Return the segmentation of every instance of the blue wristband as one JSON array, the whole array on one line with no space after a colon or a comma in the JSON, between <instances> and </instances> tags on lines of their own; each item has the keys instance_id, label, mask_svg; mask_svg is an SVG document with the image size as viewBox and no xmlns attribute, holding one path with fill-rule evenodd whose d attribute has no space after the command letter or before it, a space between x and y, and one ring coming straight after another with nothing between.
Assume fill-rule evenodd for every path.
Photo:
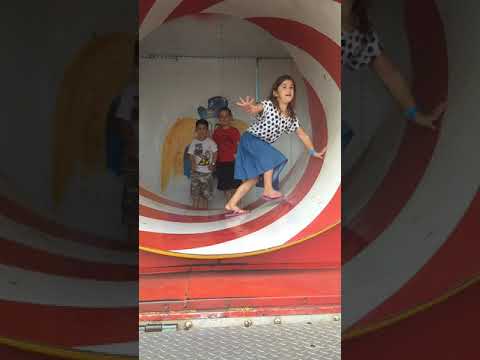
<instances>
[{"instance_id":1,"label":"blue wristband","mask_svg":"<svg viewBox=\"0 0 480 360\"><path fill-rule=\"evenodd\" d=\"M309 153L310 156L313 156L315 154L315 150L313 149L309 149L308 153Z\"/></svg>"},{"instance_id":2,"label":"blue wristband","mask_svg":"<svg viewBox=\"0 0 480 360\"><path fill-rule=\"evenodd\" d=\"M414 121L416 119L417 109L415 106L406 110L405 113L406 118L412 121Z\"/></svg>"}]
</instances>

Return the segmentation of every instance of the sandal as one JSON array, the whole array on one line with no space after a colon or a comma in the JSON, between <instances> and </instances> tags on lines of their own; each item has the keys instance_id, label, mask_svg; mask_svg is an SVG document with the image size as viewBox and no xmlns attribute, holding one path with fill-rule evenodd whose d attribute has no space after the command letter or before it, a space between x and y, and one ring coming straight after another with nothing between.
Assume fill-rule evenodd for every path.
<instances>
[{"instance_id":1,"label":"sandal","mask_svg":"<svg viewBox=\"0 0 480 360\"><path fill-rule=\"evenodd\" d=\"M266 196L267 195L262 195L262 199L266 201L273 201L278 200L282 200L286 197L283 195L282 195L274 197Z\"/></svg>"}]
</instances>

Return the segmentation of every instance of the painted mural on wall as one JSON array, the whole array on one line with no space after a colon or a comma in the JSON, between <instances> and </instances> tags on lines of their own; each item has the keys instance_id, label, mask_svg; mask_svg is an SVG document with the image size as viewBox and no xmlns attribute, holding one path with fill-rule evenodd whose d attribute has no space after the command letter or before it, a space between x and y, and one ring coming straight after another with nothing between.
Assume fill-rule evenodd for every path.
<instances>
[{"instance_id":1,"label":"painted mural on wall","mask_svg":"<svg viewBox=\"0 0 480 360\"><path fill-rule=\"evenodd\" d=\"M197 107L198 118L189 117L183 118L178 118L170 129L163 144L161 163L161 191L165 193L172 178L176 176L190 176L190 161L188 156L186 156L186 150L194 137L195 127L195 121L199 118L209 121L210 127L210 137L212 134L217 124L218 112L221 108L228 106L228 100L221 96L216 96L209 99L207 107L201 106ZM233 118L232 125L242 133L247 129L248 125L245 121Z\"/></svg>"},{"instance_id":2,"label":"painted mural on wall","mask_svg":"<svg viewBox=\"0 0 480 360\"><path fill-rule=\"evenodd\" d=\"M53 169L53 197L56 204L60 203L68 182L79 168L80 176L86 176L106 170L106 139L105 135L108 115L113 100L118 96L128 83L133 63L133 55L136 36L128 33L112 33L95 36L79 50L71 62L66 67L57 98L54 116Z\"/></svg>"}]
</instances>

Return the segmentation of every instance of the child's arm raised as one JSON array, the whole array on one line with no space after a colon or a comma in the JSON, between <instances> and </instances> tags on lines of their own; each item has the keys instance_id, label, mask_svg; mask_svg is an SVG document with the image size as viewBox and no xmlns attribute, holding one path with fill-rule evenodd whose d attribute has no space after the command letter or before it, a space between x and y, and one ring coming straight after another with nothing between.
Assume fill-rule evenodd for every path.
<instances>
[{"instance_id":1,"label":"child's arm raised","mask_svg":"<svg viewBox=\"0 0 480 360\"><path fill-rule=\"evenodd\" d=\"M253 115L257 114L263 111L263 106L261 103L257 104L254 99L248 96L244 99L240 97L240 101L236 103L236 104L240 107L245 111Z\"/></svg>"},{"instance_id":2,"label":"child's arm raised","mask_svg":"<svg viewBox=\"0 0 480 360\"><path fill-rule=\"evenodd\" d=\"M316 152L314 148L313 144L310 138L300 126L296 131L297 135L304 144L305 146L309 151L311 155L317 158L323 158L324 155L326 151L326 147L323 148L320 152Z\"/></svg>"}]
</instances>

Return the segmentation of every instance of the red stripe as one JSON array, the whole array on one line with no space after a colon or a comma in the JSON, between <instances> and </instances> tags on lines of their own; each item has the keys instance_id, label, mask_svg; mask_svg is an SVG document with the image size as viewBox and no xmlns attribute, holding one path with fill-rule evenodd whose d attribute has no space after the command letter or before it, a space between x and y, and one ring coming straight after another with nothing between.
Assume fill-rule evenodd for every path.
<instances>
[{"instance_id":1,"label":"red stripe","mask_svg":"<svg viewBox=\"0 0 480 360\"><path fill-rule=\"evenodd\" d=\"M46 355L42 355L34 352L21 350L11 347L0 345L0 358L4 359L27 360L53 360L52 356Z\"/></svg>"},{"instance_id":2,"label":"red stripe","mask_svg":"<svg viewBox=\"0 0 480 360\"><path fill-rule=\"evenodd\" d=\"M167 18L165 22L184 16L190 15L202 12L210 7L223 1L224 0L183 0Z\"/></svg>"},{"instance_id":3,"label":"red stripe","mask_svg":"<svg viewBox=\"0 0 480 360\"><path fill-rule=\"evenodd\" d=\"M352 231L363 239L366 245L373 241L389 226L404 207L417 188L431 160L433 152L438 140L438 134L415 125L408 124L399 151L383 181L367 204L348 226ZM408 3L406 27L408 31L414 76L414 93L421 107L427 110L444 100L448 91L448 58L445 34L442 22L435 4L431 1ZM346 233L341 242L346 244L356 241Z\"/></svg>"},{"instance_id":4,"label":"red stripe","mask_svg":"<svg viewBox=\"0 0 480 360\"><path fill-rule=\"evenodd\" d=\"M292 300L298 303L299 299L305 305L319 305L315 300L322 299L323 304L338 305L340 300L340 284L341 272L338 268L334 269L287 271L247 271L225 272L205 272L192 275L188 273L180 274L165 274L141 277L139 296L142 301L150 301L160 299L168 299L169 306L173 301L198 300L217 302L216 307L228 308L246 306L246 302L250 303L264 299L271 301L277 299ZM187 310L183 307L176 310ZM196 309L200 308L197 301ZM266 306L265 302L261 305ZM253 293L255 297L251 298Z\"/></svg>"},{"instance_id":5,"label":"red stripe","mask_svg":"<svg viewBox=\"0 0 480 360\"><path fill-rule=\"evenodd\" d=\"M341 230L339 224L329 231L313 238L293 246L276 251L254 256L233 259L197 260L178 258L167 256L163 256L142 251L139 252L140 274L155 274L179 272L224 270L237 270L246 269L251 265L255 270L264 269L271 269L272 265L277 269L291 269L292 267L304 269L314 269L337 268L340 266L340 242Z\"/></svg>"},{"instance_id":6,"label":"red stripe","mask_svg":"<svg viewBox=\"0 0 480 360\"><path fill-rule=\"evenodd\" d=\"M13 266L27 270L61 276L80 278L93 279L101 281L136 281L138 278L138 266L119 264L107 264L76 259L60 255L51 254L45 251L33 249L27 246L19 244L13 241L0 238L2 245L2 250L0 253L0 264ZM136 254L131 257L137 259Z\"/></svg>"},{"instance_id":7,"label":"red stripe","mask_svg":"<svg viewBox=\"0 0 480 360\"><path fill-rule=\"evenodd\" d=\"M0 301L0 306L2 310L2 326L0 330L0 336L58 346L76 346L97 345L113 343L137 341L138 337L138 307L122 308L85 308L32 304L7 301ZM137 294L132 294L132 298L136 298Z\"/></svg>"},{"instance_id":8,"label":"red stripe","mask_svg":"<svg viewBox=\"0 0 480 360\"><path fill-rule=\"evenodd\" d=\"M41 216L37 214L33 211L3 196L0 196L0 214L11 219L17 223L22 224L54 237L63 238L72 241L102 248L117 250L125 250L129 249L128 245L120 239L112 240L86 233L79 230L72 229Z\"/></svg>"},{"instance_id":9,"label":"red stripe","mask_svg":"<svg viewBox=\"0 0 480 360\"><path fill-rule=\"evenodd\" d=\"M139 14L138 13L139 20L139 24L141 25L154 4L156 0L140 0L139 3L139 10L138 8Z\"/></svg>"},{"instance_id":10,"label":"red stripe","mask_svg":"<svg viewBox=\"0 0 480 360\"><path fill-rule=\"evenodd\" d=\"M327 71L334 80L339 88L341 87L341 75L340 48L333 40L311 27L302 23L290 20L275 18L259 17L245 19L259 26L269 32L278 39L302 49L317 60Z\"/></svg>"},{"instance_id":11,"label":"red stripe","mask_svg":"<svg viewBox=\"0 0 480 360\"><path fill-rule=\"evenodd\" d=\"M193 206L181 203L165 198L150 191L141 186L140 185L139 192L140 195L157 202L168 206L175 207L180 209L193 210L199 210L193 207ZM210 209L213 210L223 210L221 209Z\"/></svg>"}]
</instances>

